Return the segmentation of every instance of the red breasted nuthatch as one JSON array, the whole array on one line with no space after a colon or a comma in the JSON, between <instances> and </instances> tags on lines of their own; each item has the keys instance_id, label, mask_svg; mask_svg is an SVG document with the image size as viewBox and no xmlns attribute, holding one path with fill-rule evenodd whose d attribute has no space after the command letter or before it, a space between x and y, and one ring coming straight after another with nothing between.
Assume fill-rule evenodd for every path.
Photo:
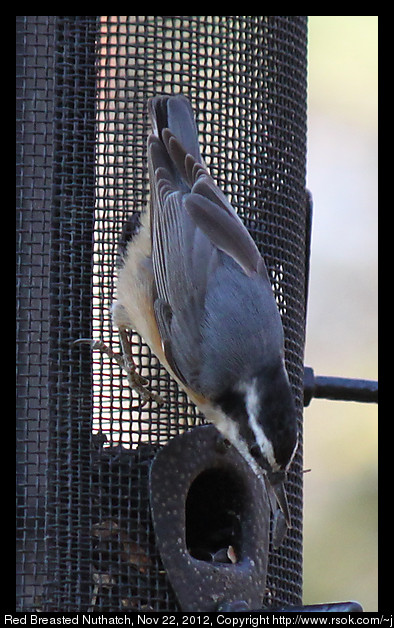
<instances>
[{"instance_id":1,"label":"red breasted nuthatch","mask_svg":"<svg viewBox=\"0 0 394 628\"><path fill-rule=\"evenodd\" d=\"M284 335L280 316L263 259L250 235L231 205L210 176L201 158L196 125L190 103L185 97L164 95L153 98L148 102L153 131L148 140L148 160L151 194L150 207L141 214L140 224L129 230L131 237L123 243L113 315L115 325L120 329L123 352L128 353L124 332L131 329L138 331L156 356L205 416L240 453L258 474L264 473L288 524L290 517L283 483L297 445L296 414L292 393L284 363ZM129 363L130 354L124 360Z\"/></svg>"}]
</instances>

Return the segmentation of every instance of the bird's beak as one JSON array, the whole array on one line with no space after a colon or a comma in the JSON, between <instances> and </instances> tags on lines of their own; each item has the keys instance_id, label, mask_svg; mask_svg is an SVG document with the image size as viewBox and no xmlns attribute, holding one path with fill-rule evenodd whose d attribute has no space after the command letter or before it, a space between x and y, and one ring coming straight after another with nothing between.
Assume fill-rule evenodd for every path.
<instances>
[{"instance_id":1,"label":"bird's beak","mask_svg":"<svg viewBox=\"0 0 394 628\"><path fill-rule=\"evenodd\" d=\"M291 528L291 520L287 498L283 480L282 482L271 484L273 490L275 494L276 499L283 514L288 528Z\"/></svg>"},{"instance_id":2,"label":"bird's beak","mask_svg":"<svg viewBox=\"0 0 394 628\"><path fill-rule=\"evenodd\" d=\"M273 524L272 541L274 549L278 549L282 543L288 529L291 528L291 520L284 483L285 474L281 474L280 478L274 476L274 474L267 474L265 477L265 483L273 516Z\"/></svg>"},{"instance_id":3,"label":"bird's beak","mask_svg":"<svg viewBox=\"0 0 394 628\"><path fill-rule=\"evenodd\" d=\"M291 520L285 487L284 484L286 477L286 473L281 471L279 472L267 472L266 477L266 482L267 490L270 500L273 514L277 508L278 504L285 519L288 528L291 528Z\"/></svg>"}]
</instances>

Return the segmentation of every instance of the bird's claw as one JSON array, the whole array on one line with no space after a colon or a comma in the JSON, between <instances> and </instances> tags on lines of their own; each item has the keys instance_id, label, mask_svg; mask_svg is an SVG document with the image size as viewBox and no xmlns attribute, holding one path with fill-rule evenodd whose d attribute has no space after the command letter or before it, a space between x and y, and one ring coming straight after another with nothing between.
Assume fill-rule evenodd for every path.
<instances>
[{"instance_id":1,"label":"bird's claw","mask_svg":"<svg viewBox=\"0 0 394 628\"><path fill-rule=\"evenodd\" d=\"M137 394L143 399L143 405L150 400L155 401L158 405L163 405L163 400L160 395L151 391L147 388L149 381L138 373L137 374L135 365L128 357L123 354L113 352L111 348L106 345L103 341L87 338L81 338L72 342L72 346L85 344L89 345L92 351L99 351L107 355L110 359L114 360L123 371L125 371L130 387L137 392Z\"/></svg>"}]
</instances>

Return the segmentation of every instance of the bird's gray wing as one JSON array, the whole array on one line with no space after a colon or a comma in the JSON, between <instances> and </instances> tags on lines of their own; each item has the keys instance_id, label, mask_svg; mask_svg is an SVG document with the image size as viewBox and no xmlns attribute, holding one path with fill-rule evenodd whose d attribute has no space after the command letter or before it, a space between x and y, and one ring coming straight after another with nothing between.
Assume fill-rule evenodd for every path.
<instances>
[{"instance_id":1,"label":"bird's gray wing","mask_svg":"<svg viewBox=\"0 0 394 628\"><path fill-rule=\"evenodd\" d=\"M200 338L199 334L200 322L203 315L207 278L210 265L215 263L215 250L210 241L195 224L184 206L184 196L188 189L182 189L179 171L174 172L172 162L163 143L155 136L151 136L148 145L151 191L152 198L151 203L152 254L156 291L154 306L155 314L166 358L173 371L183 383L190 383L198 366ZM181 359L176 354L174 344L183 346ZM173 343L176 335L179 342Z\"/></svg>"},{"instance_id":2,"label":"bird's gray wing","mask_svg":"<svg viewBox=\"0 0 394 628\"><path fill-rule=\"evenodd\" d=\"M152 200L151 204L152 256L157 295L155 301L155 314L167 359L171 367L180 380L189 385L197 381L200 362L201 327L204 321L208 283L223 262L222 252L234 260L248 279L256 274L268 282L265 266L256 246L237 214L202 165L186 152L180 142L169 129L162 129L161 138L151 134L148 142L148 151Z\"/></svg>"}]
</instances>

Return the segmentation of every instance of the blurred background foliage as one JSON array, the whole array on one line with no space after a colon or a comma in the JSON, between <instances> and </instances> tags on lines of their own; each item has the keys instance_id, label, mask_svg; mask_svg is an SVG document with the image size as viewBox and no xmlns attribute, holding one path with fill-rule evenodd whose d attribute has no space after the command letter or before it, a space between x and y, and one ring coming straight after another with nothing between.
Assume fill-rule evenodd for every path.
<instances>
[{"instance_id":1,"label":"blurred background foliage","mask_svg":"<svg viewBox=\"0 0 394 628\"><path fill-rule=\"evenodd\" d=\"M378 16L309 16L308 184L314 199L310 284L305 364L314 367L315 374L377 379L377 22ZM304 466L312 471L304 475L304 604L354 599L361 603L365 611L377 611L377 405L313 400L304 415Z\"/></svg>"}]
</instances>

